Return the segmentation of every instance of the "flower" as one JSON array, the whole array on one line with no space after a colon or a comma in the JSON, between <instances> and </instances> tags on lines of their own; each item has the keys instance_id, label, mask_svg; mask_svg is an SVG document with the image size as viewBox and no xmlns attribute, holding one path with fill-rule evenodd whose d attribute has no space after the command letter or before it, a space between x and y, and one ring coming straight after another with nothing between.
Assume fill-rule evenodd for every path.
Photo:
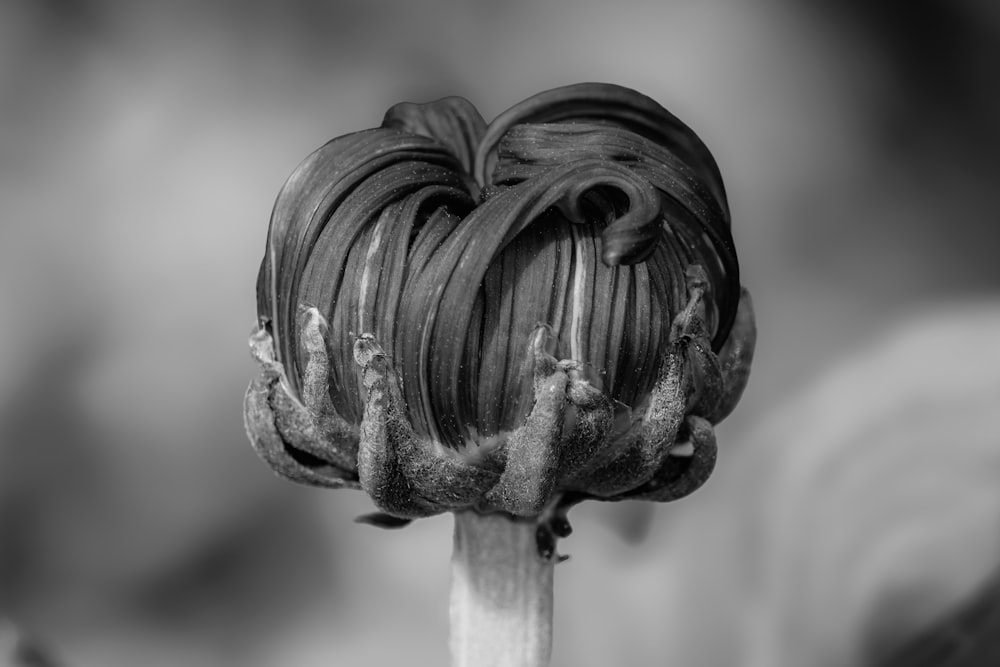
<instances>
[{"instance_id":1,"label":"flower","mask_svg":"<svg viewBox=\"0 0 1000 667\"><path fill-rule=\"evenodd\" d=\"M695 133L656 102L632 90L608 84L579 84L538 94L504 112L488 126L470 102L460 98L393 106L379 127L330 140L298 166L277 197L257 286L259 324L250 343L264 370L248 391L245 406L247 430L258 452L281 474L304 483L364 488L383 512L382 524L464 508L531 516L587 498L669 500L696 489L710 473L716 456L712 426L732 410L746 383L756 335L748 293L742 289L722 179L712 156Z\"/></svg>"}]
</instances>

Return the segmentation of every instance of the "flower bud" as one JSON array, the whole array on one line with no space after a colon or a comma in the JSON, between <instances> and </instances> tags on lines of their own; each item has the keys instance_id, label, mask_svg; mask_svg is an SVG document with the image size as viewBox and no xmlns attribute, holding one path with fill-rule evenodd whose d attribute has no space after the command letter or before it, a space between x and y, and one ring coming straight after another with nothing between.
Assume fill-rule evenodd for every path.
<instances>
[{"instance_id":1,"label":"flower bud","mask_svg":"<svg viewBox=\"0 0 1000 667\"><path fill-rule=\"evenodd\" d=\"M603 84L582 84L545 92L510 108L488 126L469 102L455 97L428 104L399 104L388 111L380 127L335 138L297 167L276 200L257 286L259 326L252 343L265 371L247 393L247 429L260 454L284 475L313 484L363 487L389 516L407 518L469 508L529 515L583 498L667 500L695 489L711 470L716 450L711 426L731 411L746 383L755 337L750 297L741 288L726 199L718 168L708 150L689 128L651 99L629 89Z\"/></svg>"}]
</instances>

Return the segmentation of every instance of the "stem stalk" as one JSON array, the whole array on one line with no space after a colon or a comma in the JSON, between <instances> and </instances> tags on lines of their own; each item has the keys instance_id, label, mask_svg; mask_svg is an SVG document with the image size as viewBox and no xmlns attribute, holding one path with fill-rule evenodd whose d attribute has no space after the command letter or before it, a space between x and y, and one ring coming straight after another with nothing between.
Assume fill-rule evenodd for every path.
<instances>
[{"instance_id":1,"label":"stem stalk","mask_svg":"<svg viewBox=\"0 0 1000 667\"><path fill-rule=\"evenodd\" d=\"M452 667L547 667L551 652L554 559L545 560L538 554L536 521L516 518L503 514L482 514L467 511L455 514L455 525L450 607Z\"/></svg>"}]
</instances>

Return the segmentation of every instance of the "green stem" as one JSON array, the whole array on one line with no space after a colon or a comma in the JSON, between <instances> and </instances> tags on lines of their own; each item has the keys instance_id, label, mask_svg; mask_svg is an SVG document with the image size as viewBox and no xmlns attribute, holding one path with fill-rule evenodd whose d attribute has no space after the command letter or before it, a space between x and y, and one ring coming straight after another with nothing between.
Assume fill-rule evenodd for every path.
<instances>
[{"instance_id":1,"label":"green stem","mask_svg":"<svg viewBox=\"0 0 1000 667\"><path fill-rule=\"evenodd\" d=\"M455 514L454 552L452 562L451 605L450 609L452 667L544 667L548 665L551 652L554 559L546 560L539 556L536 535L537 525L534 520L517 519L504 514L483 514L468 511Z\"/></svg>"}]
</instances>

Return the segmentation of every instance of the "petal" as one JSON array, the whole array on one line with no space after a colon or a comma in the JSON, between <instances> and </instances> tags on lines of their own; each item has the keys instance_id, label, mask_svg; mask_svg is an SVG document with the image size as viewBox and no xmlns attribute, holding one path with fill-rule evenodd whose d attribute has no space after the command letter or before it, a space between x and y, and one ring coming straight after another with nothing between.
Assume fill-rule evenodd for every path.
<instances>
[{"instance_id":1,"label":"petal","mask_svg":"<svg viewBox=\"0 0 1000 667\"><path fill-rule=\"evenodd\" d=\"M553 89L528 98L501 114L488 126L476 156L474 174L479 184L493 183L491 176L496 160L496 146L509 129L518 124L562 122L597 122L627 129L664 147L697 172L716 198L725 206L726 198L719 169L707 148L692 130L654 100L636 91L618 85L599 83L583 83Z\"/></svg>"},{"instance_id":2,"label":"petal","mask_svg":"<svg viewBox=\"0 0 1000 667\"><path fill-rule=\"evenodd\" d=\"M397 104L388 110L383 120L382 127L399 129L409 133L432 138L448 148L461 163L466 173L471 173L476 151L487 126L476 108L466 99L459 97L448 97L443 99L424 104L408 103Z\"/></svg>"}]
</instances>

